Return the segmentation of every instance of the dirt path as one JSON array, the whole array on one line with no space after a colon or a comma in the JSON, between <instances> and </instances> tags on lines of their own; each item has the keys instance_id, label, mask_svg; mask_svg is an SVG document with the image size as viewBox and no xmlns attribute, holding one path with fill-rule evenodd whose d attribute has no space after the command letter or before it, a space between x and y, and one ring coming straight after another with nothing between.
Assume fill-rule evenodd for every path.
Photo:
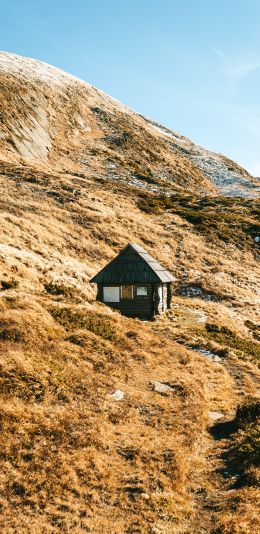
<instances>
[{"instance_id":1,"label":"dirt path","mask_svg":"<svg viewBox=\"0 0 260 534\"><path fill-rule=\"evenodd\" d=\"M194 516L185 534L221 534L217 529L219 512L224 512L227 507L228 498L235 495L236 489L239 485L239 474L232 470L226 459L233 445L232 438L232 425L238 404L242 403L246 397L255 397L260 396L260 372L256 366L235 357L217 358L209 351L202 351L191 349L191 354L203 359L205 364L204 368L206 395L210 412L217 412L223 416L218 421L209 417L208 428L202 436L196 448L193 461L193 471L190 476L190 487L194 502ZM178 326L178 320L174 323L176 327L174 333L166 327L159 328L161 334L183 344L183 339L176 339L176 333ZM190 316L185 316L186 324L189 328L189 320L194 327L194 321L200 322L200 318L190 309ZM152 330L157 330L158 326L155 322Z\"/></svg>"},{"instance_id":2,"label":"dirt path","mask_svg":"<svg viewBox=\"0 0 260 534\"><path fill-rule=\"evenodd\" d=\"M232 423L234 416L236 407L247 395L256 396L260 395L260 372L255 368L250 365L236 359L229 358L217 365L223 366L230 380L230 405L226 404L226 409L222 412L224 417L218 421L213 421L209 424L208 431L201 441L198 452L199 461L197 474L199 485L198 489L194 492L195 502L195 514L190 533L194 534L215 534L218 521L217 515L219 511L223 511L228 497L236 491L236 486L239 485L239 474L234 472L227 464L225 458L232 445ZM219 392L219 379L213 373L208 385L208 389L210 392L209 401L215 399Z\"/></svg>"}]
</instances>

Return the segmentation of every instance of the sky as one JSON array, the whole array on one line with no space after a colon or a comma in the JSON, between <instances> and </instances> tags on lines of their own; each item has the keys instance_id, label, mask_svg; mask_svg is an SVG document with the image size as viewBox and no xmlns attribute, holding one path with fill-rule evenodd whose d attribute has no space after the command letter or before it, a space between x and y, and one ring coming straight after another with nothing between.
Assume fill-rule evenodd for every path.
<instances>
[{"instance_id":1,"label":"sky","mask_svg":"<svg viewBox=\"0 0 260 534\"><path fill-rule=\"evenodd\" d=\"M224 154L239 163L255 176L260 176L260 0L97 0L0 0L0 50L35 58L56 66L96 86L142 114L179 132L202 146Z\"/></svg>"}]
</instances>

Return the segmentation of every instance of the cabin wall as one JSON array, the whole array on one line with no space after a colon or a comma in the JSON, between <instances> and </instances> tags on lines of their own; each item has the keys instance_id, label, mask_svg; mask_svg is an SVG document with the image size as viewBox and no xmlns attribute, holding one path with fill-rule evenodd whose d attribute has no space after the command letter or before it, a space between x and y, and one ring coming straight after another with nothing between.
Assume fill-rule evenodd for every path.
<instances>
[{"instance_id":1,"label":"cabin wall","mask_svg":"<svg viewBox=\"0 0 260 534\"><path fill-rule=\"evenodd\" d=\"M104 303L114 309L118 310L123 314L130 317L151 317L154 315L160 315L170 308L172 294L171 283L161 283L157 284L133 284L134 292L133 299L120 298L120 302L104 302L104 285L98 285L97 300ZM136 288L146 286L149 294L140 296L136 296ZM121 285L116 286L115 284L106 284L105 287L121 287Z\"/></svg>"},{"instance_id":2,"label":"cabin wall","mask_svg":"<svg viewBox=\"0 0 260 534\"><path fill-rule=\"evenodd\" d=\"M154 313L153 292L153 288L152 284L134 284L134 299L128 299L120 298L120 302L104 302L104 293L102 284L98 286L97 300L103 302L110 307L119 311L123 314L130 317L151 317ZM147 295L137 296L136 293L136 289L139 287L145 287L149 290ZM106 284L105 287L115 287L115 284Z\"/></svg>"}]
</instances>

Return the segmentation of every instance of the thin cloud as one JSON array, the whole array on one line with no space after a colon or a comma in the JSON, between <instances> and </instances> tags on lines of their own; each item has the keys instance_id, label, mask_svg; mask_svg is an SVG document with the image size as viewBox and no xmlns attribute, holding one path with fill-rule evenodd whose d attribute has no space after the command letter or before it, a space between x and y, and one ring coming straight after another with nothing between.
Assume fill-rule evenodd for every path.
<instances>
[{"instance_id":1,"label":"thin cloud","mask_svg":"<svg viewBox=\"0 0 260 534\"><path fill-rule=\"evenodd\" d=\"M234 92L240 80L244 78L249 74L254 71L258 70L260 67L260 61L243 57L235 57L226 53L222 50L218 48L212 47L214 52L220 59L223 66L225 75L226 75L227 79L233 86Z\"/></svg>"}]
</instances>

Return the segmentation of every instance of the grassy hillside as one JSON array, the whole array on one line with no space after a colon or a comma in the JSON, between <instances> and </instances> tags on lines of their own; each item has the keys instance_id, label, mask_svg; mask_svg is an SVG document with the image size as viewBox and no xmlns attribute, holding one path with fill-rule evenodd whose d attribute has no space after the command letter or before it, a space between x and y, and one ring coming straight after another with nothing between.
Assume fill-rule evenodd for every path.
<instances>
[{"instance_id":1,"label":"grassy hillside","mask_svg":"<svg viewBox=\"0 0 260 534\"><path fill-rule=\"evenodd\" d=\"M107 534L248 534L260 528L256 505L259 497L259 339L257 290L259 286L259 215L255 181L234 162L195 145L186 138L135 113L93 87L47 65L0 52L1 137L0 142L0 420L1 427L0 530L3 534L103 532ZM88 280L129 242L137 242L177 277L171 310L150 322L128 319L95 301L96 287Z\"/></svg>"},{"instance_id":2,"label":"grassy hillside","mask_svg":"<svg viewBox=\"0 0 260 534\"><path fill-rule=\"evenodd\" d=\"M0 260L2 267L2 283L14 278L23 291L46 292L45 285L53 282L74 288L88 298L95 298L95 287L88 284L89 278L108 261L129 241L138 242L178 277L177 295L201 297L202 303L214 304L237 323L241 331L252 337L254 332L248 325L257 321L257 307L256 288L259 281L258 256L259 245L253 240L258 230L257 206L255 201L239 199L203 199L181 196L167 198L148 194L123 184L114 183L98 178L79 177L71 174L55 174L43 173L32 168L1 163L0 187L2 202ZM241 309L244 315L242 320Z\"/></svg>"},{"instance_id":3,"label":"grassy hillside","mask_svg":"<svg viewBox=\"0 0 260 534\"><path fill-rule=\"evenodd\" d=\"M28 299L20 298L17 291L17 297L2 299L0 336L1 370L1 532L84 532L149 532L149 525L156 524L164 532L182 532L183 524L188 526L193 507L186 483L197 441L205 425L205 407L202 366L181 347L153 333L148 326L137 320L124 319L100 305L78 305L40 298ZM161 394L154 390L153 380L170 384L171 389ZM118 388L124 392L124 398L118 402L111 397ZM80 330L76 320L80 317Z\"/></svg>"},{"instance_id":4,"label":"grassy hillside","mask_svg":"<svg viewBox=\"0 0 260 534\"><path fill-rule=\"evenodd\" d=\"M226 218L239 211L240 215L233 218L232 238L221 240L222 217L215 237L188 217L196 208L199 199L177 198L166 205L166 198L152 198L160 207L149 211L144 204L152 200L131 187L69 174L51 174L30 168L2 163L0 181L2 203L0 259L1 303L0 339L1 361L1 482L1 532L101 532L193 533L196 522L196 500L202 486L206 493L211 490L206 472L199 476L202 435L206 436L209 409L234 410L237 401L228 372L222 367L216 371L205 357L186 349L184 345L199 345L226 356L233 354L254 361L258 348L256 336L257 304L255 291L258 275L255 245L248 227L255 224L254 208L249 202L215 200L208 210L224 209ZM129 241L137 241L169 268L179 279L171 313L151 324L127 319L95 302L95 289L87 280ZM219 520L231 534L236 519L223 503L223 516ZM155 391L153 381L159 381L173 388L162 393ZM254 383L248 382L242 394L255 395ZM117 401L111 397L118 389L124 392L123 400ZM211 382L222 385L213 399ZM249 486L246 495L247 504L256 487Z\"/></svg>"}]
</instances>

